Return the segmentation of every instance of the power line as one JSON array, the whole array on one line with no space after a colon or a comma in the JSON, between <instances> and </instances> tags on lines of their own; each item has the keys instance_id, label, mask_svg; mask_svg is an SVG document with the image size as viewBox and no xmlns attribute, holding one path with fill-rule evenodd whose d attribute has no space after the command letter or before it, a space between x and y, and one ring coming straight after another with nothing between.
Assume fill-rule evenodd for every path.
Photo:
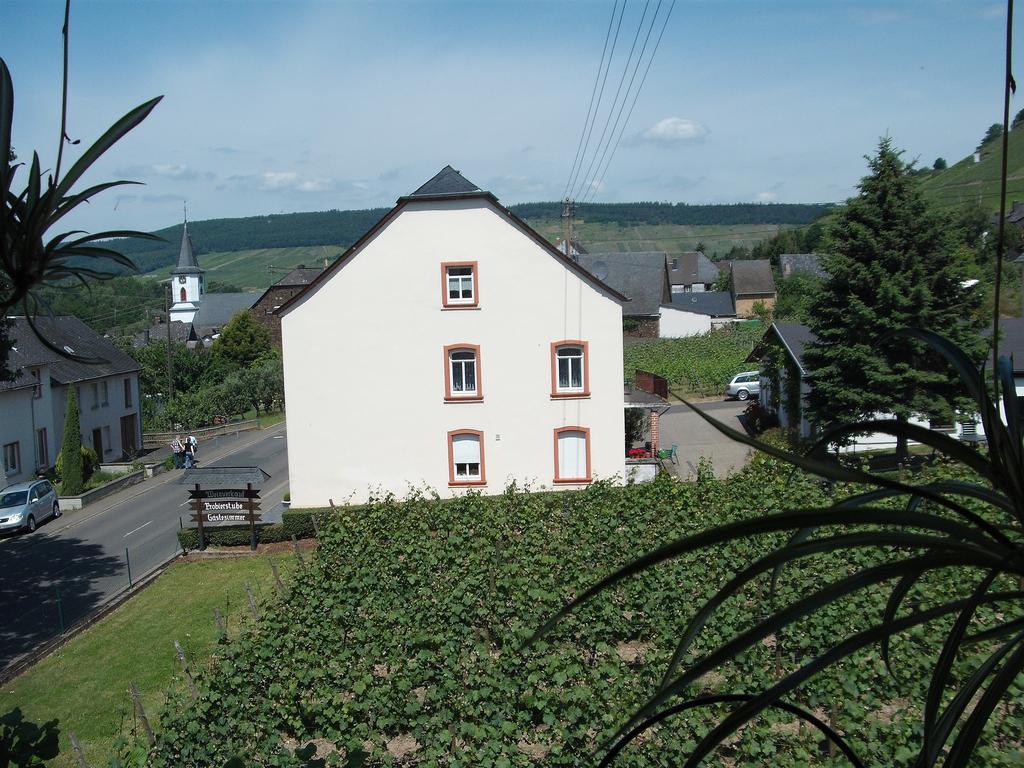
<instances>
[{"instance_id":1,"label":"power line","mask_svg":"<svg viewBox=\"0 0 1024 768\"><path fill-rule=\"evenodd\" d=\"M605 58L619 0L615 0L609 22L598 70L595 79L585 121L577 147L576 153L563 196L567 197L571 181L576 171L576 166L579 161L587 128L590 122L594 100L601 77L601 73L604 66Z\"/></svg>"},{"instance_id":2,"label":"power line","mask_svg":"<svg viewBox=\"0 0 1024 768\"><path fill-rule=\"evenodd\" d=\"M659 0L651 20L644 41L635 63L627 88L620 105L610 134L598 161L595 175L582 190L584 198L592 195L599 176L603 179L602 166L615 137L620 121L645 53L663 1Z\"/></svg>"},{"instance_id":3,"label":"power line","mask_svg":"<svg viewBox=\"0 0 1024 768\"><path fill-rule=\"evenodd\" d=\"M567 190L571 191L575 184L584 159L588 149L594 126L596 122L612 61L628 0L623 0L616 29L604 74L601 84L596 105L593 112L593 118L589 126L586 130L587 134L580 158L579 166L571 176ZM614 6L613 8L613 19L614 17Z\"/></svg>"},{"instance_id":4,"label":"power line","mask_svg":"<svg viewBox=\"0 0 1024 768\"><path fill-rule=\"evenodd\" d=\"M627 57L620 80L601 134L586 172L583 176L584 182L589 178L601 146L604 142L621 90L622 85L629 70L630 63L645 20L651 0L646 0L630 51ZM583 189L582 184L573 197L579 197ZM609 68L612 62L609 61Z\"/></svg>"},{"instance_id":5,"label":"power line","mask_svg":"<svg viewBox=\"0 0 1024 768\"><path fill-rule=\"evenodd\" d=\"M641 81L636 91L625 121L606 164L596 184L591 189L590 199L592 200L601 185L628 125L640 94L646 81L647 77L663 36L676 1L672 0L663 22L662 27ZM654 23L652 19L652 29Z\"/></svg>"}]
</instances>

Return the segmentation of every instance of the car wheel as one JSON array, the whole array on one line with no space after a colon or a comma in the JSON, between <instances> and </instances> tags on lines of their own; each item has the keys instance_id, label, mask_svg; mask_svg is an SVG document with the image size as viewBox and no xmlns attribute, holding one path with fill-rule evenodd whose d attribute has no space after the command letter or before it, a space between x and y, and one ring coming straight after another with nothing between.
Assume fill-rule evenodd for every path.
<instances>
[{"instance_id":1,"label":"car wheel","mask_svg":"<svg viewBox=\"0 0 1024 768\"><path fill-rule=\"evenodd\" d=\"M60 517L62 513L61 512L58 502L55 501L53 505L52 517L55 519Z\"/></svg>"},{"instance_id":2,"label":"car wheel","mask_svg":"<svg viewBox=\"0 0 1024 768\"><path fill-rule=\"evenodd\" d=\"M742 389L737 392L737 399L741 401L746 401L749 397L749 393L746 389Z\"/></svg>"},{"instance_id":3,"label":"car wheel","mask_svg":"<svg viewBox=\"0 0 1024 768\"><path fill-rule=\"evenodd\" d=\"M37 526L36 521L33 515L29 515L26 525L29 533L36 531Z\"/></svg>"}]
</instances>

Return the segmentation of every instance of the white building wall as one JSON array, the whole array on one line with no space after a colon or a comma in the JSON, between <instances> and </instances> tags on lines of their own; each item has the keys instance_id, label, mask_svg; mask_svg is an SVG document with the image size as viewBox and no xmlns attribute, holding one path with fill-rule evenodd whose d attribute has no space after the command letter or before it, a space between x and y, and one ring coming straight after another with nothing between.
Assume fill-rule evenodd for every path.
<instances>
[{"instance_id":1,"label":"white building wall","mask_svg":"<svg viewBox=\"0 0 1024 768\"><path fill-rule=\"evenodd\" d=\"M291 308L282 319L291 501L294 506L325 506L329 501L363 503L375 488L404 496L412 487L430 487L446 498L461 490L449 487L447 432L460 428L484 432L485 494L499 494L510 481L552 487L554 475L555 428L569 426L589 427L593 478L608 478L624 474L621 305L576 275L484 201L478 200L412 203L321 285ZM589 342L590 398L552 399L551 395L551 342L576 338ZM480 345L480 374L483 402L444 403L444 345L463 343ZM478 261L478 310L442 310L441 262Z\"/></svg>"},{"instance_id":2,"label":"white building wall","mask_svg":"<svg viewBox=\"0 0 1024 768\"><path fill-rule=\"evenodd\" d=\"M710 316L662 306L660 310L660 338L678 338L699 335L710 331L712 327L712 321Z\"/></svg>"},{"instance_id":3,"label":"white building wall","mask_svg":"<svg viewBox=\"0 0 1024 768\"><path fill-rule=\"evenodd\" d=\"M138 373L131 373L77 382L81 440L86 447L93 447L93 429L100 429L103 445L103 455L99 457L101 462L118 461L124 452L122 441L120 420L124 416L134 415L135 443L136 448L141 447L141 419L140 415ZM52 416L54 424L54 446L58 452L63 440L63 430L68 384L54 388ZM131 406L125 406L123 381L125 377L129 379L132 393ZM103 382L107 382L108 388L107 400L103 399ZM93 396L95 382L98 399Z\"/></svg>"},{"instance_id":4,"label":"white building wall","mask_svg":"<svg viewBox=\"0 0 1024 768\"><path fill-rule=\"evenodd\" d=\"M18 443L19 465L16 471L9 473L5 471L4 463L0 454L0 488L10 484L29 479L35 476L34 439L32 416L33 388L30 387L0 392L0 448L8 444Z\"/></svg>"}]
</instances>

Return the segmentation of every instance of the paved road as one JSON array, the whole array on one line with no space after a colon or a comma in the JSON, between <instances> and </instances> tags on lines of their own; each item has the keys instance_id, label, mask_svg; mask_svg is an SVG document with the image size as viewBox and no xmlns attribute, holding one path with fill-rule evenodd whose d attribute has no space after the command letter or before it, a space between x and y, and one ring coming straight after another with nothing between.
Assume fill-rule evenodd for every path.
<instances>
[{"instance_id":1,"label":"paved road","mask_svg":"<svg viewBox=\"0 0 1024 768\"><path fill-rule=\"evenodd\" d=\"M180 552L175 533L181 516L187 520L187 491L181 483L182 471L172 471L124 490L82 510L65 513L61 518L42 524L36 533L0 540L0 669L37 644L57 636L63 623L70 627L127 585L129 562L133 581ZM287 455L284 423L260 432L247 432L208 441L200 446L201 466L259 466L271 476L262 493L264 511L280 503L287 484Z\"/></svg>"},{"instance_id":2,"label":"paved road","mask_svg":"<svg viewBox=\"0 0 1024 768\"><path fill-rule=\"evenodd\" d=\"M660 443L663 448L674 443L678 445L678 464L675 468L680 479L691 479L696 476L699 459L704 456L712 461L716 476L722 477L744 465L749 458L750 449L744 445L733 441L716 430L685 405L674 405L660 419ZM711 415L717 420L737 429L743 430L738 418L748 405L737 401L715 401L696 404L702 411Z\"/></svg>"}]
</instances>

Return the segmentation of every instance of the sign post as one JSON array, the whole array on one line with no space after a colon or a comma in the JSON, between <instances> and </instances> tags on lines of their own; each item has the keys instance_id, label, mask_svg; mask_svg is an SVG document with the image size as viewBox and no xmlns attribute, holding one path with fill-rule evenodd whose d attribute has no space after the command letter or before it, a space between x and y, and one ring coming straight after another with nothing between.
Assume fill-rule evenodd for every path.
<instances>
[{"instance_id":1,"label":"sign post","mask_svg":"<svg viewBox=\"0 0 1024 768\"><path fill-rule=\"evenodd\" d=\"M260 487L271 477L257 467L213 467L189 470L182 483L193 486L188 491L192 513L191 521L196 523L200 550L204 550L207 544L206 527L220 525L248 525L250 533L250 545L253 551L257 549L257 524L262 524L260 509Z\"/></svg>"},{"instance_id":2,"label":"sign post","mask_svg":"<svg viewBox=\"0 0 1024 768\"><path fill-rule=\"evenodd\" d=\"M248 511L248 515L251 535L251 550L254 551L257 549L257 543L255 521L256 516L255 511L254 500L252 494L252 483L247 483L246 491Z\"/></svg>"},{"instance_id":3,"label":"sign post","mask_svg":"<svg viewBox=\"0 0 1024 768\"><path fill-rule=\"evenodd\" d=\"M199 515L197 518L199 546L199 551L205 551L205 543L203 527L203 515ZM195 497L200 499L200 486L197 482L195 485Z\"/></svg>"}]
</instances>

